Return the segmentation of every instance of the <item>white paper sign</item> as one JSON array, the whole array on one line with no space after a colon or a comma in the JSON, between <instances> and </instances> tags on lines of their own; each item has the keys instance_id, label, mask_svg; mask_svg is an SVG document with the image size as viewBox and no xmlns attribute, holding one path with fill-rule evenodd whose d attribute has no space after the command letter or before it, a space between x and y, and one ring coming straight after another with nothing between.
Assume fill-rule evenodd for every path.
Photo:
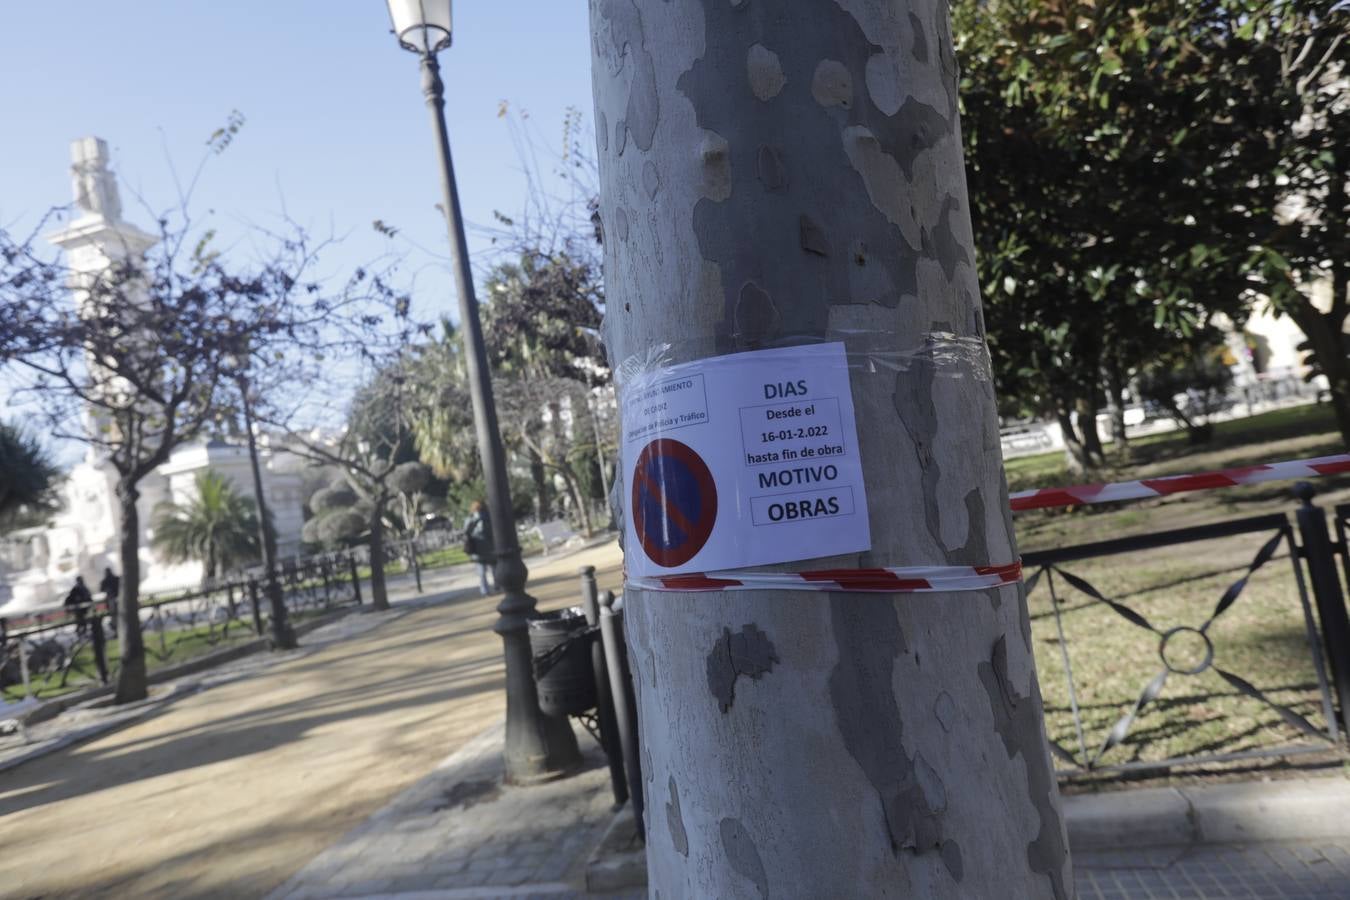
<instances>
[{"instance_id":1,"label":"white paper sign","mask_svg":"<svg viewBox=\"0 0 1350 900\"><path fill-rule=\"evenodd\" d=\"M626 567L635 577L723 570L864 551L872 546L844 344L832 343L734 354L671 367L634 379L622 392L623 457L626 494Z\"/></svg>"}]
</instances>

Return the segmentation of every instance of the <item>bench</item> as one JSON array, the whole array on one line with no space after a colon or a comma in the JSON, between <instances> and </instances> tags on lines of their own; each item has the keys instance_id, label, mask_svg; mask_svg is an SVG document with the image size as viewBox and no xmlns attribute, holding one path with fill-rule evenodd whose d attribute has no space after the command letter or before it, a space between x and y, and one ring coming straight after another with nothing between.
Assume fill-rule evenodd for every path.
<instances>
[{"instance_id":1,"label":"bench","mask_svg":"<svg viewBox=\"0 0 1350 900\"><path fill-rule=\"evenodd\" d=\"M555 520L537 525L532 529L539 537L546 555L552 547L566 545L576 540L580 540L580 536L574 531L566 520Z\"/></svg>"}]
</instances>

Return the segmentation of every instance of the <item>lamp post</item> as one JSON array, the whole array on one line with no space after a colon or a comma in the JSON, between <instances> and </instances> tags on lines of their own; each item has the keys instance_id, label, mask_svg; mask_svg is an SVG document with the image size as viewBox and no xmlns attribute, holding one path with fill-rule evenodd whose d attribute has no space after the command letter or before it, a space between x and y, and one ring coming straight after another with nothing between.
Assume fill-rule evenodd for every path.
<instances>
[{"instance_id":1,"label":"lamp post","mask_svg":"<svg viewBox=\"0 0 1350 900\"><path fill-rule=\"evenodd\" d=\"M242 400L254 493L258 516L260 537L265 575L265 591L271 610L270 618L273 649L294 649L298 644L290 623L277 570L275 537L269 515L264 494L254 426L247 374L242 366L237 366L235 376Z\"/></svg>"},{"instance_id":2,"label":"lamp post","mask_svg":"<svg viewBox=\"0 0 1350 900\"><path fill-rule=\"evenodd\" d=\"M444 113L444 93L436 54L450 46L452 33L451 0L387 0L393 29L400 45L420 57L423 91L431 114L441 172L442 204L448 226L477 441L486 485L496 553L495 570L497 584L504 593L493 628L504 641L507 711L504 757L506 780L516 783L545 780L580 764L580 754L568 720L544 716L539 708L526 623L535 609L535 600L524 591L528 571L521 558L510 497L504 448L501 442L486 353L474 289Z\"/></svg>"}]
</instances>

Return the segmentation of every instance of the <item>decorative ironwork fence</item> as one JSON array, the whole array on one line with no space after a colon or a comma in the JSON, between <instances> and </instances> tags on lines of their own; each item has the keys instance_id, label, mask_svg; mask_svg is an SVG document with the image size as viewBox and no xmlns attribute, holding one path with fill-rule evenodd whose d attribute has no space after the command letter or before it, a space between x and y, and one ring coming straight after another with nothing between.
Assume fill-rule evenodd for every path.
<instances>
[{"instance_id":1,"label":"decorative ironwork fence","mask_svg":"<svg viewBox=\"0 0 1350 900\"><path fill-rule=\"evenodd\" d=\"M1277 514L1029 553L1023 557L1033 622L1051 751L1070 773L1119 772L1327 751L1337 744L1340 736L1323 648L1295 533L1287 515ZM1145 568L1178 576L1154 586L1141 581ZM1254 553L1232 546L1242 539L1260 539ZM1277 642L1281 666L1268 665L1276 650L1258 645L1262 641ZM1148 567L1130 563L1125 556L1149 552ZM1246 563L1232 564L1234 552L1246 553ZM1132 681L1134 696L1121 696ZM1096 585L1110 578L1111 590Z\"/></svg>"},{"instance_id":2,"label":"decorative ironwork fence","mask_svg":"<svg viewBox=\"0 0 1350 900\"><path fill-rule=\"evenodd\" d=\"M0 620L0 689L31 696L35 690L52 691L99 683L112 676L103 648L117 640L119 624L113 610L101 601L80 609L62 609L7 622ZM148 598L138 606L146 654L152 667L180 657L186 659L248 636L264 636L270 614L265 602L261 569L242 571L224 581L174 597ZM287 611L293 615L308 614L361 602L356 559L345 551L287 560L279 569Z\"/></svg>"}]
</instances>

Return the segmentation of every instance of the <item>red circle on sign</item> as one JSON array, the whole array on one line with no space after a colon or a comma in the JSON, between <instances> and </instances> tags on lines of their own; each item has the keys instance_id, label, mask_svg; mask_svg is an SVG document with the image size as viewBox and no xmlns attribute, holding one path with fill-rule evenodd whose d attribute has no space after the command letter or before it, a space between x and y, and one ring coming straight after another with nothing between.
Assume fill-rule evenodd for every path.
<instances>
[{"instance_id":1,"label":"red circle on sign","mask_svg":"<svg viewBox=\"0 0 1350 900\"><path fill-rule=\"evenodd\" d=\"M702 549L711 535L717 515L717 494L714 479L706 464L693 449L675 439L661 438L651 442L640 453L634 470L630 513L636 535L646 555L659 566L673 568L688 562Z\"/></svg>"}]
</instances>

